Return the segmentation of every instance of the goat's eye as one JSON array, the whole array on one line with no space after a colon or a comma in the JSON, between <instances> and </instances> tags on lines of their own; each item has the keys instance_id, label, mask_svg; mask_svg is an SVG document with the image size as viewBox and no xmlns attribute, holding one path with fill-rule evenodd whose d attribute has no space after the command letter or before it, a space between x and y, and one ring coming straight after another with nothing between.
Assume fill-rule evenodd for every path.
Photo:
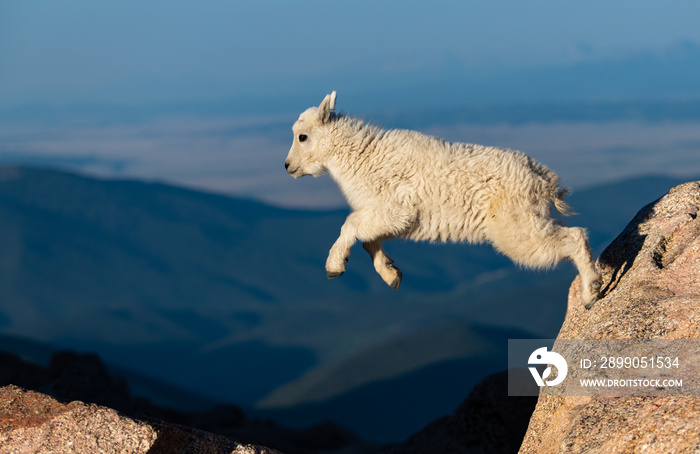
<instances>
[{"instance_id":1,"label":"goat's eye","mask_svg":"<svg viewBox=\"0 0 700 454\"><path fill-rule=\"evenodd\" d=\"M302 142L306 141L308 137L306 134L300 134L298 137L299 141Z\"/></svg>"}]
</instances>

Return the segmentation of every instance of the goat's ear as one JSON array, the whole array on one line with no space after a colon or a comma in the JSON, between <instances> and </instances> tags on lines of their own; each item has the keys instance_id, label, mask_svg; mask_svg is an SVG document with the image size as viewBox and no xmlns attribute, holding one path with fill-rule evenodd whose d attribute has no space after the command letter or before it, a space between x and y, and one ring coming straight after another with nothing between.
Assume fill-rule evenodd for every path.
<instances>
[{"instance_id":1,"label":"goat's ear","mask_svg":"<svg viewBox=\"0 0 700 454\"><path fill-rule=\"evenodd\" d=\"M321 123L325 123L329 121L331 115L335 113L335 104L337 95L334 90L331 94L327 95L321 103L319 107L319 119Z\"/></svg>"}]
</instances>

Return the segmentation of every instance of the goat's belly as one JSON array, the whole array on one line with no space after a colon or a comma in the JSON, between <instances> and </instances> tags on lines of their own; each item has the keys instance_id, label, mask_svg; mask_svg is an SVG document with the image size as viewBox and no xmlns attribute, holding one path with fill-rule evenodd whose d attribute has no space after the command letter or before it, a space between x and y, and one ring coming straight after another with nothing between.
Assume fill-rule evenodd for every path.
<instances>
[{"instance_id":1,"label":"goat's belly","mask_svg":"<svg viewBox=\"0 0 700 454\"><path fill-rule=\"evenodd\" d=\"M425 210L421 211L414 225L408 230L404 236L409 239L419 241L444 242L457 242L480 243L486 241L485 222L486 210L465 210L461 207L451 206L446 204L436 210Z\"/></svg>"}]
</instances>

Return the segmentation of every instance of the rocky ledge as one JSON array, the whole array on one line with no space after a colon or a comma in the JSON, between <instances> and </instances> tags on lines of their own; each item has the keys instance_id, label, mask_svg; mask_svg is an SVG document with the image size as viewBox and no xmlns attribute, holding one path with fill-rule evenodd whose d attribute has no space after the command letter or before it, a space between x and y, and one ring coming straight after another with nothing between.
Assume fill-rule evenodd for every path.
<instances>
[{"instance_id":1,"label":"rocky ledge","mask_svg":"<svg viewBox=\"0 0 700 454\"><path fill-rule=\"evenodd\" d=\"M676 187L659 200L644 207L624 230L602 254L598 261L604 280L602 297L589 311L579 302L580 284L577 278L571 286L566 317L558 339L618 339L641 338L666 339L700 339L700 186L700 182L691 182ZM700 453L700 397L574 397L540 396L519 453Z\"/></svg>"},{"instance_id":2,"label":"rocky ledge","mask_svg":"<svg viewBox=\"0 0 700 454\"><path fill-rule=\"evenodd\" d=\"M279 453L273 449L252 445L244 445L227 438L191 428L167 423L160 420L141 420L128 417L110 408L76 401L64 403L39 392L25 390L12 384L0 389L0 453L83 453L126 454L191 453L212 454L235 453L256 454Z\"/></svg>"},{"instance_id":3,"label":"rocky ledge","mask_svg":"<svg viewBox=\"0 0 700 454\"><path fill-rule=\"evenodd\" d=\"M330 422L305 429L286 428L271 421L247 418L241 409L233 405L218 405L205 412L185 412L158 406L145 399L134 397L123 380L112 375L96 355L62 352L54 354L48 367L37 366L11 354L0 352L0 386L7 385L0 389L0 453L175 453L276 453L275 448L289 454L306 454L352 449L356 451L372 448L347 430Z\"/></svg>"}]
</instances>

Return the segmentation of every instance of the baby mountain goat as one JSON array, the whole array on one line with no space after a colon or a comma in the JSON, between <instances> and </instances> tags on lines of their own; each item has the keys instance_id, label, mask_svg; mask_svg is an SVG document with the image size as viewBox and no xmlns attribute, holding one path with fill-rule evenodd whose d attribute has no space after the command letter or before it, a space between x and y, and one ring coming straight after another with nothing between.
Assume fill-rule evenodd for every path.
<instances>
[{"instance_id":1,"label":"baby mountain goat","mask_svg":"<svg viewBox=\"0 0 700 454\"><path fill-rule=\"evenodd\" d=\"M520 265L536 268L554 266L560 259L571 259L577 267L582 279L582 300L590 305L597 299L601 276L595 268L584 229L576 227L566 228L552 216L550 202L563 215L573 214L563 198L567 191L559 186L556 174L524 154L514 151L463 143L451 143L409 130L385 130L357 119L335 113L336 92L325 97L318 108L312 107L303 112L293 126L294 140L285 164L288 173L296 178L308 175L318 176L328 171L342 191L352 209L329 253L326 264L328 279L343 275L352 244L359 239L371 257L376 271L388 285L398 290L403 274L381 247L382 241L397 237L419 240L488 243Z\"/></svg>"}]
</instances>

